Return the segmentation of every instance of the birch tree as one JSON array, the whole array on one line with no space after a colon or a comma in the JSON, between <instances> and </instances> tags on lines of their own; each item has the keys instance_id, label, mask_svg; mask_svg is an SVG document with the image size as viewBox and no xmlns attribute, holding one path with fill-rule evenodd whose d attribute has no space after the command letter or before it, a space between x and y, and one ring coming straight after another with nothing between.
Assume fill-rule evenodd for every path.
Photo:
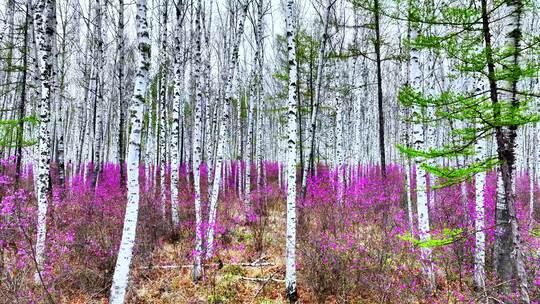
<instances>
[{"instance_id":1,"label":"birch tree","mask_svg":"<svg viewBox=\"0 0 540 304\"><path fill-rule=\"evenodd\" d=\"M287 113L287 131L288 135L287 146L287 202L286 257L286 265L285 286L287 299L291 302L296 302L298 297L296 283L296 186L297 126L297 98L296 94L297 80L296 57L296 48L295 43L296 31L294 27L294 18L296 9L294 0L288 0L286 3L286 30L288 57L288 69L289 73L288 86Z\"/></svg>"},{"instance_id":2,"label":"birch tree","mask_svg":"<svg viewBox=\"0 0 540 304\"><path fill-rule=\"evenodd\" d=\"M51 82L52 84L52 68L53 62L52 43L56 30L48 18L52 18L56 3L54 0L41 0L36 2L34 20L35 35L38 48L38 59L40 87L40 96L38 106L39 117L40 121L38 138L39 142L38 150L37 191L38 207L37 236L35 254L37 269L35 280L38 282L42 280L41 275L44 265L47 228L47 213L49 198L51 143L49 127L50 117L50 108L52 97Z\"/></svg>"},{"instance_id":3,"label":"birch tree","mask_svg":"<svg viewBox=\"0 0 540 304\"><path fill-rule=\"evenodd\" d=\"M195 249L194 258L193 279L196 284L199 281L201 276L202 251L203 235L202 221L201 198L200 170L202 159L202 148L201 144L202 138L202 92L200 82L202 81L201 72L202 65L201 64L202 59L201 46L201 25L202 1L198 0L197 5L196 12L194 40L195 41L194 66L195 100L195 106L193 132L193 152L192 161L193 179L195 194L195 215L196 219L195 228Z\"/></svg>"},{"instance_id":4,"label":"birch tree","mask_svg":"<svg viewBox=\"0 0 540 304\"><path fill-rule=\"evenodd\" d=\"M332 7L336 0L327 0L323 22L323 30L317 60L317 69L314 95L315 93L314 103L310 114L309 137L309 157L308 166L304 167L302 186L303 191L305 191L308 169L313 175L315 168L315 149L317 118L318 108L319 108L322 83L323 79L323 73L325 61L326 45L329 38L328 36L330 15Z\"/></svg>"},{"instance_id":5,"label":"birch tree","mask_svg":"<svg viewBox=\"0 0 540 304\"><path fill-rule=\"evenodd\" d=\"M124 46L125 42L124 35L124 0L118 0L118 14L117 43L117 49L118 61L117 66L118 88L118 107L119 111L118 130L118 157L120 168L120 181L121 185L125 185L126 180L125 163L126 159L125 138L126 129L125 124L126 117L125 104L124 72L125 50Z\"/></svg>"},{"instance_id":6,"label":"birch tree","mask_svg":"<svg viewBox=\"0 0 540 304\"><path fill-rule=\"evenodd\" d=\"M237 64L239 52L239 47L244 30L244 23L247 15L248 5L243 5L243 7L238 18L238 27L232 47L231 56L228 67L227 79L224 103L222 112L221 123L219 131L214 173L214 179L212 185L212 190L210 199L208 232L207 233L207 248L206 257L210 258L213 252L214 235L216 222L217 208L217 204L219 193L219 189L221 182L222 166L224 155L224 148L227 136L226 135L226 130L229 119L229 114L231 102L234 96L233 93L235 69L237 68Z\"/></svg>"},{"instance_id":7,"label":"birch tree","mask_svg":"<svg viewBox=\"0 0 540 304\"><path fill-rule=\"evenodd\" d=\"M182 114L185 96L184 90L185 64L182 47L182 43L183 25L185 14L184 2L181 0L175 3L176 21L174 49L175 49L174 60L174 94L172 111L171 152L171 217L174 230L177 228L180 222L178 206L179 160L179 127L179 123L183 116Z\"/></svg>"},{"instance_id":8,"label":"birch tree","mask_svg":"<svg viewBox=\"0 0 540 304\"><path fill-rule=\"evenodd\" d=\"M414 160L416 167L414 179L416 180L417 207L418 227L420 240L426 242L430 237L430 227L428 206L427 197L427 186L426 182L427 176L427 172L421 167L422 159L419 157L415 157ZM417 89L421 88L420 54L419 50L414 45L410 51L410 61L409 82L412 88ZM422 256L422 265L423 271L427 277L432 290L435 289L435 280L431 258L431 248L427 247L421 248ZM412 145L416 150L420 150L424 149L425 128L424 124L420 122L415 122L412 127ZM424 110L421 106L415 105L412 110L412 117L421 117ZM411 27L410 38L412 40L416 39L418 35L418 28L414 25Z\"/></svg>"},{"instance_id":9,"label":"birch tree","mask_svg":"<svg viewBox=\"0 0 540 304\"><path fill-rule=\"evenodd\" d=\"M146 0L137 0L136 22L137 42L137 69L134 81L134 88L132 100L130 108L130 119L131 127L129 135L129 140L127 160L127 173L128 185L127 202L123 225L122 238L114 272L109 301L112 304L119 304L124 303L129 276L134 244L135 240L140 196L139 177L139 164L141 145L141 137L143 114L147 88L149 80L150 60L150 42L148 30L147 15L147 5Z\"/></svg>"},{"instance_id":10,"label":"birch tree","mask_svg":"<svg viewBox=\"0 0 540 304\"><path fill-rule=\"evenodd\" d=\"M158 105L160 110L160 114L158 132L158 145L159 155L157 156L159 160L159 171L160 173L159 182L161 197L161 209L163 217L165 218L166 210L166 179L165 181L166 173L167 155L166 151L168 131L167 130L167 101L168 69L168 55L167 50L168 28L168 0L164 0L162 4L161 35L160 39L161 45L160 49L159 84L159 90Z\"/></svg>"},{"instance_id":11,"label":"birch tree","mask_svg":"<svg viewBox=\"0 0 540 304\"><path fill-rule=\"evenodd\" d=\"M247 138L245 152L245 161L246 161L244 193L245 201L249 203L251 187L251 171L252 149L253 144L255 143L253 131L254 125L254 114L255 102L259 107L259 111L262 104L261 97L263 86L263 44L263 34L264 0L258 0L256 6L257 16L255 30L256 47L254 57L253 85L251 89L251 96L247 100L248 104L247 123ZM258 127L256 135L260 138L259 129ZM259 160L257 156L256 161L257 169ZM258 143L257 148L260 146Z\"/></svg>"},{"instance_id":12,"label":"birch tree","mask_svg":"<svg viewBox=\"0 0 540 304\"><path fill-rule=\"evenodd\" d=\"M485 218L484 195L484 191L486 175L486 172L480 172L475 177L475 246L474 269L474 278L477 289L485 290ZM475 160L477 162L481 162L487 157L486 148L486 141L482 139L479 139L476 144L476 150L477 156Z\"/></svg>"}]
</instances>

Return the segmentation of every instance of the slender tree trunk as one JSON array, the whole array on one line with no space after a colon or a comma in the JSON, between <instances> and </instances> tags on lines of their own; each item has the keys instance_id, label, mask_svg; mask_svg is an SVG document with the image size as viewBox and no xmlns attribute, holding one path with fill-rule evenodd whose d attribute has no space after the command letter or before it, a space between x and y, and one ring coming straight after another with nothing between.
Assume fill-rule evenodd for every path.
<instances>
[{"instance_id":1,"label":"slender tree trunk","mask_svg":"<svg viewBox=\"0 0 540 304\"><path fill-rule=\"evenodd\" d=\"M127 285L129 276L137 225L140 187L139 182L139 167L141 136L144 106L147 87L149 80L150 58L150 42L147 24L146 13L147 7L146 0L137 0L136 24L137 40L137 55L138 53L136 75L134 81L134 88L130 113L131 128L129 136L129 142L127 160L127 167L128 189L126 210L124 220L122 236L114 273L109 302L111 304L124 304Z\"/></svg>"},{"instance_id":2,"label":"slender tree trunk","mask_svg":"<svg viewBox=\"0 0 540 304\"><path fill-rule=\"evenodd\" d=\"M162 27L161 46L160 50L161 56L160 73L159 77L160 82L159 93L159 103L160 113L158 134L159 166L160 177L159 178L159 188L161 200L161 212L164 219L166 215L166 172L167 156L166 152L167 148L167 101L168 69L167 39L168 9L168 0L164 0L162 4L162 22L161 29Z\"/></svg>"},{"instance_id":3,"label":"slender tree trunk","mask_svg":"<svg viewBox=\"0 0 540 304\"><path fill-rule=\"evenodd\" d=\"M95 44L94 64L96 68L94 84L94 97L93 120L93 139L92 160L94 167L94 171L92 177L92 187L96 186L98 177L101 171L101 167L102 159L101 150L103 142L103 124L102 111L100 110L104 105L103 91L104 59L103 37L102 20L102 5L100 0L95 0L95 13L96 19L94 40L96 45Z\"/></svg>"},{"instance_id":4,"label":"slender tree trunk","mask_svg":"<svg viewBox=\"0 0 540 304\"><path fill-rule=\"evenodd\" d=\"M217 207L217 203L221 181L222 167L224 153L223 152L227 137L226 132L227 125L229 121L229 114L231 102L234 96L233 93L235 69L237 66L240 42L244 31L244 23L246 18L248 6L244 5L240 14L238 28L235 39L233 43L225 92L225 102L223 106L223 114L221 120L221 125L219 131L219 140L217 148L214 173L214 179L212 184L212 188L209 211L209 221L207 235L207 246L206 257L209 258L213 255L214 236L216 221Z\"/></svg>"},{"instance_id":5,"label":"slender tree trunk","mask_svg":"<svg viewBox=\"0 0 540 304\"><path fill-rule=\"evenodd\" d=\"M485 219L484 196L484 192L486 173L484 172L479 172L475 177L475 244L474 267L474 279L477 290L485 291L485 230ZM486 150L486 141L482 138L478 138L475 149L476 149L476 162L484 161L487 155Z\"/></svg>"},{"instance_id":6,"label":"slender tree trunk","mask_svg":"<svg viewBox=\"0 0 540 304\"><path fill-rule=\"evenodd\" d=\"M384 120L383 98L382 81L381 52L380 48L381 44L380 27L380 15L379 0L374 0L374 19L375 33L376 35L374 43L375 49L377 72L377 89L378 111L379 142L380 164L382 177L385 178L386 176L385 141Z\"/></svg>"},{"instance_id":7,"label":"slender tree trunk","mask_svg":"<svg viewBox=\"0 0 540 304\"><path fill-rule=\"evenodd\" d=\"M26 108L27 88L27 71L29 70L28 63L29 35L29 28L32 21L32 16L30 15L30 11L32 3L31 0L27 0L25 11L25 22L23 30L24 41L22 53L23 59L23 68L21 80L21 98L19 104L19 118L17 134L17 141L16 164L16 183L18 186L20 179L21 175L22 157L22 151L24 142L24 120Z\"/></svg>"},{"instance_id":8,"label":"slender tree trunk","mask_svg":"<svg viewBox=\"0 0 540 304\"><path fill-rule=\"evenodd\" d=\"M118 60L117 64L118 82L118 92L119 122L118 146L118 150L120 169L120 181L121 185L125 185L126 181L125 163L126 159L126 150L125 135L126 129L125 125L126 115L126 107L124 99L124 63L125 59L124 40L124 0L118 0L119 4L118 11L119 11L117 37L117 46Z\"/></svg>"},{"instance_id":9,"label":"slender tree trunk","mask_svg":"<svg viewBox=\"0 0 540 304\"><path fill-rule=\"evenodd\" d=\"M323 22L323 32L317 60L317 72L315 84L315 92L314 105L313 105L310 117L309 134L309 165L304 167L302 182L302 192L305 194L307 178L307 173L313 174L315 170L315 159L316 125L322 85L326 46L328 39L328 32L331 9L335 1L333 0L327 0L325 16Z\"/></svg>"},{"instance_id":10,"label":"slender tree trunk","mask_svg":"<svg viewBox=\"0 0 540 304\"><path fill-rule=\"evenodd\" d=\"M55 158L57 169L58 180L61 187L65 187L65 167L64 163L65 155L64 128L63 105L65 89L66 42L66 30L64 26L62 33L63 37L61 46L62 56L62 63L59 67L58 58L58 47L56 38L53 38L52 45L52 50L55 55L53 59L54 88L53 93L55 102L54 106L55 116L54 128ZM56 11L56 6L53 11L50 12L52 15L50 19L52 23L52 27L57 28Z\"/></svg>"},{"instance_id":11,"label":"slender tree trunk","mask_svg":"<svg viewBox=\"0 0 540 304\"><path fill-rule=\"evenodd\" d=\"M201 279L202 242L203 233L202 222L201 197L200 169L201 167L202 149L201 145L202 137L202 104L203 94L199 82L201 79L201 70L202 66L201 61L201 21L202 1L198 0L196 11L195 26L195 45L194 64L195 68L194 75L196 87L195 105L192 148L193 154L192 159L195 196L195 215L196 219L195 228L195 251L194 258L193 279L196 284Z\"/></svg>"},{"instance_id":12,"label":"slender tree trunk","mask_svg":"<svg viewBox=\"0 0 540 304\"><path fill-rule=\"evenodd\" d=\"M296 89L297 85L296 58L296 48L295 43L296 31L294 27L295 5L294 0L288 0L286 3L286 33L287 41L289 74L287 110L288 143L287 150L287 218L286 241L286 270L285 283L287 299L292 303L297 301L298 297L296 283L296 187L297 125L297 114Z\"/></svg>"},{"instance_id":13,"label":"slender tree trunk","mask_svg":"<svg viewBox=\"0 0 540 304\"><path fill-rule=\"evenodd\" d=\"M339 204L343 204L344 186L344 176L343 172L344 158L343 153L344 155L343 116L343 97L339 93L335 93L336 95L336 143L337 147L336 152L337 167L336 165L337 181L337 196ZM340 64L339 67L339 71L335 71L339 74L338 79L341 80L341 76L344 70L344 65ZM338 86L343 84L342 83L338 83Z\"/></svg>"},{"instance_id":14,"label":"slender tree trunk","mask_svg":"<svg viewBox=\"0 0 540 304\"><path fill-rule=\"evenodd\" d=\"M414 159L416 166L416 179L417 209L419 236L421 241L426 241L430 239L430 228L429 215L426 191L427 172L421 166L421 159L417 157ZM419 51L413 46L410 53L410 70L409 75L410 79L409 83L413 89L417 89L421 88L421 75L419 61ZM431 257L431 249L427 247L421 248L422 256L422 266L424 274L427 276L431 290L435 290L435 279ZM425 128L424 124L420 122L415 122L412 127L412 142L414 150L423 150L425 144L424 140L425 134ZM414 106L413 109L412 117L421 117L423 109L419 106ZM413 40L418 36L418 29L412 26L411 30L410 39Z\"/></svg>"},{"instance_id":15,"label":"slender tree trunk","mask_svg":"<svg viewBox=\"0 0 540 304\"><path fill-rule=\"evenodd\" d=\"M179 165L183 165L179 161L179 125L179 121L183 119L182 110L185 97L184 88L184 68L182 60L182 40L184 12L184 5L183 0L176 4L176 19L175 42L174 67L175 78L174 81L174 95L172 112L171 153L171 217L174 230L178 227L180 220L178 210Z\"/></svg>"},{"instance_id":16,"label":"slender tree trunk","mask_svg":"<svg viewBox=\"0 0 540 304\"><path fill-rule=\"evenodd\" d=\"M56 4L54 0L41 0L36 2L34 20L34 25L36 32L36 38L38 49L38 63L40 74L41 90L38 106L38 110L40 122L38 138L39 143L38 148L39 153L38 160L37 196L38 202L37 237L36 246L36 258L37 270L35 278L36 281L41 281L41 273L43 269L45 257L45 245L47 228L46 221L50 187L50 175L51 141L49 128L50 118L50 106L52 97L51 83L52 85L52 61L54 54L52 54L52 40L55 34L56 30L48 19L52 17L51 11L53 10Z\"/></svg>"}]
</instances>

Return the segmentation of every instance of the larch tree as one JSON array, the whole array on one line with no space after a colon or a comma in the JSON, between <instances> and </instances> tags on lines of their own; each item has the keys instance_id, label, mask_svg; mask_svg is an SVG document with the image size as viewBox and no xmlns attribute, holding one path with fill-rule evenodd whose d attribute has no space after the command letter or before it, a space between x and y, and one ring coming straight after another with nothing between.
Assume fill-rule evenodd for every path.
<instances>
[{"instance_id":1,"label":"larch tree","mask_svg":"<svg viewBox=\"0 0 540 304\"><path fill-rule=\"evenodd\" d=\"M538 71L538 67L522 56L523 50L520 45L534 45L535 41L521 34L521 16L525 9L521 1L504 1L496 5L482 0L479 6L472 6L465 11L458 10L452 5L437 15L432 15L430 21L422 20L422 16L416 15L414 20L445 26L449 30L442 33L433 32L426 35L411 35L412 47L434 50L457 62L452 69L461 74L460 79L465 82L475 79L480 86L470 92L461 87L457 91L444 88L439 92L424 93L412 84L400 93L400 99L413 108L426 107L434 110L412 114L416 124L436 120L450 120L454 127L449 134L452 140L449 144L427 147L402 148L407 154L428 160L438 158L453 158L474 155L474 161L461 166L452 167L441 163L427 161L419 167L440 178L438 188L469 180L475 175L475 233L474 282L481 291L485 285L485 221L484 188L487 171L496 170L497 178L497 189L495 219L494 269L504 294L511 294L511 281L517 282L521 302L530 303L528 282L520 230L516 213L515 185L516 181L516 144L517 130L538 121L538 115L527 110L529 93L523 90L519 82L529 79ZM487 147L491 137L495 137L496 154L489 153ZM431 247L430 241L419 236L425 247ZM502 23L502 34L493 29ZM496 38L502 38L501 46ZM411 60L415 59L411 49ZM421 202L418 197L418 209ZM484 90L483 81L487 85Z\"/></svg>"},{"instance_id":2,"label":"larch tree","mask_svg":"<svg viewBox=\"0 0 540 304\"><path fill-rule=\"evenodd\" d=\"M517 124L512 123L496 128L496 138L499 156L500 166L498 173L498 188L496 210L496 220L498 236L496 243L496 262L498 275L503 283L512 280L512 267L515 267L518 280L521 299L525 304L530 302L527 280L519 228L516 216L514 187L515 179L515 143ZM501 87L497 88L495 70L491 71L493 63L493 58L488 58L491 54L493 46L491 42L488 10L486 0L482 0L482 7L483 33L487 52L488 69L490 84L491 99L494 104L497 117L500 110L499 102L509 102L510 111L517 111L520 104L517 87L521 72L520 63L520 46L522 37L521 28L521 18L523 10L523 4L521 0L505 0L505 13L508 14L504 24L505 38L505 46L509 53L508 59L502 62L503 66L508 66L509 73L503 80ZM499 101L497 94L501 94L503 100Z\"/></svg>"}]
</instances>

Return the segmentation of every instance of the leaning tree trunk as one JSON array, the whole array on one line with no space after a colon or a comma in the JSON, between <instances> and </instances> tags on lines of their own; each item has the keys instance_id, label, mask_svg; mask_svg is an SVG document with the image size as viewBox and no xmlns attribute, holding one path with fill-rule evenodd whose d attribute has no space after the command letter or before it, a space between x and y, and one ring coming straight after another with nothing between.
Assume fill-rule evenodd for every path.
<instances>
[{"instance_id":1,"label":"leaning tree trunk","mask_svg":"<svg viewBox=\"0 0 540 304\"><path fill-rule=\"evenodd\" d=\"M256 45L256 49L254 57L254 83L252 87L252 92L251 96L256 100L248 99L249 104L248 109L248 124L247 122L248 133L245 153L246 157L245 184L245 200L249 205L251 181L251 169L252 147L256 147L255 156L256 176L257 186L260 185L261 172L260 168L262 162L260 161L262 146L261 140L262 134L260 121L262 106L262 94L263 88L262 84L263 62L264 55L263 54L263 30L264 0L259 0L257 3L257 24L255 32ZM257 107L257 129L255 135L253 133L255 124L254 109L256 103Z\"/></svg>"},{"instance_id":2,"label":"leaning tree trunk","mask_svg":"<svg viewBox=\"0 0 540 304\"><path fill-rule=\"evenodd\" d=\"M38 62L41 86L40 90L41 94L38 105L38 110L40 122L38 138L39 143L38 148L38 166L37 191L38 207L37 236L35 253L35 257L37 269L35 277L35 281L41 281L41 274L44 264L46 232L46 220L50 180L49 173L50 169L51 143L49 127L50 117L50 105L52 96L51 92L52 72L52 43L56 30L48 20L53 15L49 12L53 11L56 4L54 0L41 0L36 3L35 9L34 22L36 39L38 47Z\"/></svg>"},{"instance_id":3,"label":"leaning tree trunk","mask_svg":"<svg viewBox=\"0 0 540 304\"><path fill-rule=\"evenodd\" d=\"M315 157L316 127L316 123L321 91L325 58L326 45L328 38L329 21L331 12L331 8L335 1L331 0L327 1L325 16L323 22L323 32L317 60L317 72L315 84L315 90L313 93L315 94L314 103L310 116L310 123L308 132L309 134L309 146L308 165L304 166L302 182L302 192L306 191L307 180L308 172L313 175L315 168Z\"/></svg>"},{"instance_id":4,"label":"leaning tree trunk","mask_svg":"<svg viewBox=\"0 0 540 304\"><path fill-rule=\"evenodd\" d=\"M288 55L289 75L288 85L287 116L288 139L287 154L287 217L286 240L286 272L285 281L286 295L290 302L294 302L298 299L296 283L296 175L297 133L297 116L296 85L297 87L296 50L295 41L296 33L294 25L295 7L294 0L288 0L286 4L286 31Z\"/></svg>"},{"instance_id":5,"label":"leaning tree trunk","mask_svg":"<svg viewBox=\"0 0 540 304\"><path fill-rule=\"evenodd\" d=\"M149 78L150 60L150 40L147 25L146 12L147 8L146 4L146 0L138 0L137 5L136 22L138 59L137 60L137 68L134 83L134 88L130 113L131 131L130 129L127 162L127 169L128 187L126 211L124 219L122 237L119 252L116 263L109 299L111 304L120 304L124 302L129 275L136 232L139 202L139 167L141 135L145 97Z\"/></svg>"},{"instance_id":6,"label":"leaning tree trunk","mask_svg":"<svg viewBox=\"0 0 540 304\"><path fill-rule=\"evenodd\" d=\"M229 119L230 104L234 96L233 93L235 68L236 68L238 59L240 42L244 31L244 22L246 18L248 6L246 4L242 9L239 19L238 28L234 42L228 69L227 81L225 95L225 102L223 106L223 114L221 118L221 125L219 131L219 136L215 162L214 177L210 201L209 214L209 219L207 235L207 248L206 257L211 258L213 251L214 236L216 221L217 207L217 203L221 181L223 157L223 152L226 141L226 129Z\"/></svg>"}]
</instances>

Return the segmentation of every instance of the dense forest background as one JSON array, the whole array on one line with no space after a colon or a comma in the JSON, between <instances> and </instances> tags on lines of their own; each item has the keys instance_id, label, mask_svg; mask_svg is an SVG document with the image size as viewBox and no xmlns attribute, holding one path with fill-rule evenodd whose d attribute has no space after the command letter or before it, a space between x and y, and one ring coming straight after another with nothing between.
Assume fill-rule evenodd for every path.
<instances>
[{"instance_id":1,"label":"dense forest background","mask_svg":"<svg viewBox=\"0 0 540 304\"><path fill-rule=\"evenodd\" d=\"M0 0L0 303L540 303L540 210L539 200L540 149L540 56L539 4L536 0L235 0L223 1L201 0Z\"/></svg>"}]
</instances>

